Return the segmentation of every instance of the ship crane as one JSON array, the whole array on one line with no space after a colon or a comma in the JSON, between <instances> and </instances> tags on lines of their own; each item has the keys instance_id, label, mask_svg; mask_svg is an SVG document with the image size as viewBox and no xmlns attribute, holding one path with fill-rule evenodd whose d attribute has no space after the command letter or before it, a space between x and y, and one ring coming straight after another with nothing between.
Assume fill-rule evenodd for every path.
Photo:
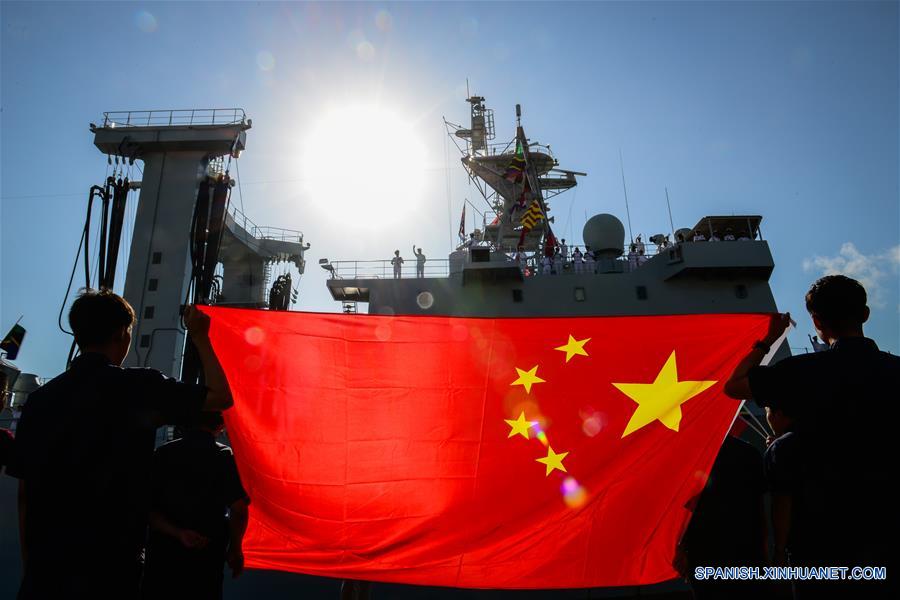
<instances>
[{"instance_id":1,"label":"ship crane","mask_svg":"<svg viewBox=\"0 0 900 600\"><path fill-rule=\"evenodd\" d=\"M270 309L270 287L278 281L272 276L276 265L292 264L301 275L305 269L304 253L309 247L300 231L257 226L230 202L232 189L238 182L230 176L229 166L245 149L247 131L253 126L242 108L106 112L100 125L91 124L95 146L118 165L143 161L142 182L108 179L105 188L94 187L91 192L102 200L103 225L100 231L101 265L97 280L100 287L113 288L121 229L121 216L128 190L140 188L124 284L124 296L136 310L138 318L128 359L129 366L148 366L184 380L196 380L200 368L192 361L181 319L184 303L195 302ZM289 281L282 273L279 294L274 295L278 309L286 309L297 297Z\"/></svg>"}]
</instances>

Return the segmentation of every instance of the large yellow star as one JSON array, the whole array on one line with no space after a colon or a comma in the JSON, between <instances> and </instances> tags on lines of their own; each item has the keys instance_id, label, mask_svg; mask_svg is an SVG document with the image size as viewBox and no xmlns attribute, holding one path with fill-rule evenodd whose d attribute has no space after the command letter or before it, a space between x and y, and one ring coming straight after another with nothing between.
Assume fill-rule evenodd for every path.
<instances>
[{"instance_id":1,"label":"large yellow star","mask_svg":"<svg viewBox=\"0 0 900 600\"><path fill-rule=\"evenodd\" d=\"M712 386L717 381L678 381L675 351L673 351L652 384L640 383L612 383L615 387L635 401L638 406L628 423L621 437L624 437L657 419L671 430L678 431L682 415L680 405Z\"/></svg>"},{"instance_id":2,"label":"large yellow star","mask_svg":"<svg viewBox=\"0 0 900 600\"><path fill-rule=\"evenodd\" d=\"M536 375L538 367L537 365L528 371L525 371L516 367L519 378L510 385L522 385L525 387L526 393L530 394L530 389L533 384L545 382L546 381L540 378Z\"/></svg>"},{"instance_id":3,"label":"large yellow star","mask_svg":"<svg viewBox=\"0 0 900 600\"><path fill-rule=\"evenodd\" d=\"M546 457L536 459L536 461L545 465L546 467L546 471L545 475L548 476L555 469L560 470L563 472L568 472L562 462L563 460L570 452L555 453L552 447L548 447L548 453Z\"/></svg>"},{"instance_id":4,"label":"large yellow star","mask_svg":"<svg viewBox=\"0 0 900 600\"><path fill-rule=\"evenodd\" d=\"M516 420L511 420L505 419L505 421L511 428L508 437L509 438L519 434L529 440L529 429L535 426L539 422L535 421L525 421L524 411L522 411Z\"/></svg>"},{"instance_id":5,"label":"large yellow star","mask_svg":"<svg viewBox=\"0 0 900 600\"><path fill-rule=\"evenodd\" d=\"M584 345L592 338L588 338L581 340L577 340L570 334L568 337L568 341L565 345L555 348L555 350L566 352L566 362L569 362L574 355L588 356L588 353L584 349Z\"/></svg>"}]
</instances>

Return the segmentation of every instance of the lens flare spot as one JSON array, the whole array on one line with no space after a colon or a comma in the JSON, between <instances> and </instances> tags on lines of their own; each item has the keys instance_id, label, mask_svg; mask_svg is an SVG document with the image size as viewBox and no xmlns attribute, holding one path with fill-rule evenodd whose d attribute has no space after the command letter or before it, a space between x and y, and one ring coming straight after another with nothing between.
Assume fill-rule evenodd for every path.
<instances>
[{"instance_id":1,"label":"lens flare spot","mask_svg":"<svg viewBox=\"0 0 900 600\"><path fill-rule=\"evenodd\" d=\"M154 15L146 11L138 11L134 16L134 21L137 28L143 32L148 33L155 32L158 28L158 22Z\"/></svg>"},{"instance_id":2,"label":"lens flare spot","mask_svg":"<svg viewBox=\"0 0 900 600\"><path fill-rule=\"evenodd\" d=\"M270 71L274 69L275 65L275 60L274 56L269 52L264 50L257 53L256 61L259 68L264 71Z\"/></svg>"},{"instance_id":3,"label":"lens flare spot","mask_svg":"<svg viewBox=\"0 0 900 600\"><path fill-rule=\"evenodd\" d=\"M424 310L430 309L433 305L434 301L434 296L429 292L425 291L418 294L416 299L418 306Z\"/></svg>"},{"instance_id":4,"label":"lens flare spot","mask_svg":"<svg viewBox=\"0 0 900 600\"><path fill-rule=\"evenodd\" d=\"M582 506L587 500L587 491L577 481L574 477L568 476L564 480L561 486L564 500L567 506L574 508Z\"/></svg>"},{"instance_id":5,"label":"lens flare spot","mask_svg":"<svg viewBox=\"0 0 900 600\"><path fill-rule=\"evenodd\" d=\"M356 53L359 59L368 62L374 59L375 55L375 47L367 40L363 40L356 45Z\"/></svg>"},{"instance_id":6,"label":"lens flare spot","mask_svg":"<svg viewBox=\"0 0 900 600\"><path fill-rule=\"evenodd\" d=\"M536 435L536 437L545 447L549 445L548 439L546 434L543 430L539 430ZM541 426L536 424L535 428L539 428Z\"/></svg>"},{"instance_id":7,"label":"lens flare spot","mask_svg":"<svg viewBox=\"0 0 900 600\"><path fill-rule=\"evenodd\" d=\"M589 437L594 437L602 431L606 426L608 421L607 416L603 413L593 411L593 409L588 408L586 409L582 409L579 413L582 419L582 430L585 435Z\"/></svg>"},{"instance_id":8,"label":"lens flare spot","mask_svg":"<svg viewBox=\"0 0 900 600\"><path fill-rule=\"evenodd\" d=\"M375 18L375 24L378 29L383 32L388 32L392 29L393 25L393 20L391 14L386 10L382 9L377 12Z\"/></svg>"},{"instance_id":9,"label":"lens flare spot","mask_svg":"<svg viewBox=\"0 0 900 600\"><path fill-rule=\"evenodd\" d=\"M452 326L450 334L453 341L458 342L462 342L468 339L469 335L469 329L465 326L456 324Z\"/></svg>"},{"instance_id":10,"label":"lens flare spot","mask_svg":"<svg viewBox=\"0 0 900 600\"><path fill-rule=\"evenodd\" d=\"M391 326L385 323L377 326L375 330L375 337L380 341L387 341L391 339L392 335L392 330Z\"/></svg>"},{"instance_id":11,"label":"lens flare spot","mask_svg":"<svg viewBox=\"0 0 900 600\"><path fill-rule=\"evenodd\" d=\"M253 346L258 346L262 344L265 339L265 332L259 327L254 326L246 329L244 336L247 343Z\"/></svg>"}]
</instances>

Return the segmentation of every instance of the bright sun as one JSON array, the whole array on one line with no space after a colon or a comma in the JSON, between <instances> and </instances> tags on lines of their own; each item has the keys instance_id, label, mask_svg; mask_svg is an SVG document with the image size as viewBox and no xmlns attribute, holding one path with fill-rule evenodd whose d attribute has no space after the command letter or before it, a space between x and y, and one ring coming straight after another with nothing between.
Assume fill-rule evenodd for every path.
<instances>
[{"instance_id":1,"label":"bright sun","mask_svg":"<svg viewBox=\"0 0 900 600\"><path fill-rule=\"evenodd\" d=\"M401 219L422 200L425 159L424 147L409 124L390 111L372 106L355 106L331 111L316 120L312 130L304 138L303 180L313 203L346 224L365 227L390 223Z\"/></svg>"}]
</instances>

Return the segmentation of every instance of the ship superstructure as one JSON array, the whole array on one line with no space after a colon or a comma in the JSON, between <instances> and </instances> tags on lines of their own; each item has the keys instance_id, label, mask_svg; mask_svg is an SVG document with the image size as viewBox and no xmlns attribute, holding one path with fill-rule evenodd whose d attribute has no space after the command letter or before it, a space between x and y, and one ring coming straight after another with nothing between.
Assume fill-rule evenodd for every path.
<instances>
[{"instance_id":1,"label":"ship superstructure","mask_svg":"<svg viewBox=\"0 0 900 600\"><path fill-rule=\"evenodd\" d=\"M444 260L428 259L423 277L417 277L412 266L395 279L389 261L319 261L331 275L326 284L333 298L351 309L355 303L367 303L369 313L384 314L513 317L639 315L775 312L776 306L768 281L775 265L767 242L762 239L759 215L702 217L693 227L651 237L655 242L636 239L626 242L624 224L612 214L596 214L584 225L583 242L574 258L575 244L562 248L552 229L549 200L576 185L580 172L559 169L547 146L530 142L519 121L514 139L502 146L489 143L494 137L493 113L485 107L483 96L470 97L470 127L448 124L450 136L466 142L460 146L462 166L494 208L495 218L486 228L476 231ZM523 214L532 205L538 205L541 217L529 228ZM521 178L514 172L521 166Z\"/></svg>"}]
</instances>

